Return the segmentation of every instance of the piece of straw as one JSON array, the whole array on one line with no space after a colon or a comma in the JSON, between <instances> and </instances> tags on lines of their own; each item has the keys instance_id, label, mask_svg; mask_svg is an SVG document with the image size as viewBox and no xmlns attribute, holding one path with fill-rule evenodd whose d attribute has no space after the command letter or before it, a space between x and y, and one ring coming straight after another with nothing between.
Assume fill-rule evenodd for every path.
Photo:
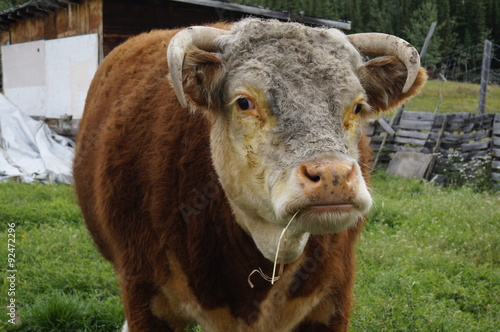
<instances>
[{"instance_id":1,"label":"piece of straw","mask_svg":"<svg viewBox=\"0 0 500 332\"><path fill-rule=\"evenodd\" d=\"M250 279L253 274L257 273L265 280L269 282L273 285L275 281L276 281L280 278L282 274L284 269L284 265L285 255L287 250L286 241L287 241L286 232L288 228L296 216L300 211L299 209L292 217L286 226L283 230L278 240L278 244L275 256L272 277L270 277L261 270L260 266L259 269L255 269L249 274L248 278L248 282L251 288L254 288L254 286ZM276 270L278 257L282 239L284 235L285 237L283 248L283 253L282 258L280 264L280 269L278 275L275 274Z\"/></svg>"}]
</instances>

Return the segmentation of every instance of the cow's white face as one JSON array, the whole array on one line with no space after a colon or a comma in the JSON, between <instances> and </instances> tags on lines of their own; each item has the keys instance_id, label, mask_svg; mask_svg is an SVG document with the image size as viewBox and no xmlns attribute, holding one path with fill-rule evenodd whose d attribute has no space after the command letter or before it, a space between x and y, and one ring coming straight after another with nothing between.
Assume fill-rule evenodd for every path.
<instances>
[{"instance_id":1,"label":"cow's white face","mask_svg":"<svg viewBox=\"0 0 500 332\"><path fill-rule=\"evenodd\" d=\"M295 150L288 150L278 132L278 119L273 114L261 92L253 88L237 88L231 102L214 124L211 134L211 142L213 161L223 187L240 224L251 234L256 244L266 258L273 261L279 236L285 226L296 212L300 211L289 228L289 245L286 259L290 261L296 259L301 253L310 233L318 234L339 232L356 223L371 208L371 198L358 165L357 134L352 132L360 120L352 119L335 134L331 139L340 140L351 148L339 151L336 141L316 151L311 141L303 140L304 155ZM311 140L316 136L311 132Z\"/></svg>"},{"instance_id":2,"label":"cow's white face","mask_svg":"<svg viewBox=\"0 0 500 332\"><path fill-rule=\"evenodd\" d=\"M231 33L219 38L220 53L211 56L194 52L186 61L183 71L191 73L184 76L184 88L194 108L202 106L212 121L211 146L213 163L238 222L252 237L262 254L270 260L274 260L280 234L294 214L298 213L289 228L285 260L289 262L299 258L310 234L338 233L356 224L370 209L372 202L361 170L359 144L363 118L371 112L373 104L378 112L381 104L390 106L403 97L379 93L381 82L398 82L399 92L405 80L399 60L390 59L386 62L398 68L398 75L386 75L395 69L383 70L383 79L378 78L370 85L371 68L366 69L358 52L343 34L336 30L315 29L296 24L286 24L275 21L246 20L232 27ZM383 101L374 98L370 91L377 91ZM385 61L380 67L388 67Z\"/></svg>"},{"instance_id":3,"label":"cow's white face","mask_svg":"<svg viewBox=\"0 0 500 332\"><path fill-rule=\"evenodd\" d=\"M230 41L224 50L223 61L228 64L223 91L223 109L216 114L211 143L214 164L222 184L239 222L251 235L264 256L270 260L274 259L278 239L284 227L296 212L300 211L290 226L288 236L287 261L295 260L301 253L309 234L337 233L353 225L370 210L371 199L358 164L358 141L360 137L360 113L369 109L363 89L354 70L362 63L359 54L341 33L333 34L294 25L272 31L261 32L262 37L244 42L239 30L229 37Z\"/></svg>"}]
</instances>

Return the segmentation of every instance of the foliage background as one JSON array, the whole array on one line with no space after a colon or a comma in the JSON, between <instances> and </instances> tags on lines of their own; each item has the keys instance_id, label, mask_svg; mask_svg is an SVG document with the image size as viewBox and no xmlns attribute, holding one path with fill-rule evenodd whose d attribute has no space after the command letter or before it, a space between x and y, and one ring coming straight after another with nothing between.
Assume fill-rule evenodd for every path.
<instances>
[{"instance_id":1,"label":"foliage background","mask_svg":"<svg viewBox=\"0 0 500 332\"><path fill-rule=\"evenodd\" d=\"M335 20L351 21L352 27L349 33L366 32L382 32L396 35L406 39L418 49L421 49L431 23L435 20L438 24L428 51L425 66L434 67L438 64L440 59L460 50L482 44L486 38L500 45L500 29L494 27L500 27L500 1L495 0L360 0L222 0L222 1L243 4L284 11ZM0 0L0 10L7 9L26 2L26 0ZM496 56L500 58L500 47L496 52Z\"/></svg>"},{"instance_id":2,"label":"foliage background","mask_svg":"<svg viewBox=\"0 0 500 332\"><path fill-rule=\"evenodd\" d=\"M456 51L482 44L486 38L495 43L500 43L500 29L494 27L500 27L500 1L496 0L364 0L295 0L291 1L269 0L232 0L226 1L277 9L327 19L351 21L352 27L349 33L366 32L382 32L396 35L406 39L418 49L422 47L429 28L432 22L437 21L437 27L427 54L426 64L431 67L436 65L440 59ZM496 54L500 56L500 50Z\"/></svg>"},{"instance_id":3,"label":"foliage background","mask_svg":"<svg viewBox=\"0 0 500 332\"><path fill-rule=\"evenodd\" d=\"M26 3L29 1L23 0L0 0L0 10L3 10L8 9L21 4Z\"/></svg>"}]
</instances>

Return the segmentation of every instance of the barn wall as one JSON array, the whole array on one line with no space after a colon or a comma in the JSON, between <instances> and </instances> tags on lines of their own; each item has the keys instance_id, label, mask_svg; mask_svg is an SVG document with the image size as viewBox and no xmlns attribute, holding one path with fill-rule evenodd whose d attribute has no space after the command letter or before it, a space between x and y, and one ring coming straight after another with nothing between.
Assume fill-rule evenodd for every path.
<instances>
[{"instance_id":1,"label":"barn wall","mask_svg":"<svg viewBox=\"0 0 500 332\"><path fill-rule=\"evenodd\" d=\"M46 96L45 47L45 41L36 41L32 42L24 43L8 46L1 46L2 56L4 94L17 106L26 113L40 115L41 109L46 109Z\"/></svg>"},{"instance_id":2,"label":"barn wall","mask_svg":"<svg viewBox=\"0 0 500 332\"><path fill-rule=\"evenodd\" d=\"M83 111L87 92L98 65L98 34L88 34L86 35L50 40L46 42L46 64L47 72L46 76L47 88L47 108L45 113L45 117L52 118L58 118L65 115L71 115L75 118L81 118Z\"/></svg>"},{"instance_id":3,"label":"barn wall","mask_svg":"<svg viewBox=\"0 0 500 332\"><path fill-rule=\"evenodd\" d=\"M102 32L102 0L85 0L78 4L68 4L68 8L61 8L57 9L57 13L44 16L39 15L31 18L26 18L25 22L19 21L18 23L10 25L9 31L2 32L1 37L1 41L2 45L23 43L32 41L45 40L96 33Z\"/></svg>"},{"instance_id":4,"label":"barn wall","mask_svg":"<svg viewBox=\"0 0 500 332\"><path fill-rule=\"evenodd\" d=\"M69 115L76 119L81 118L83 111L85 99L89 85L98 65L98 34L88 34L86 35L56 39L45 41L39 41L2 46L2 65L4 69L4 94L9 100L25 113L31 116L53 118L57 118Z\"/></svg>"}]
</instances>

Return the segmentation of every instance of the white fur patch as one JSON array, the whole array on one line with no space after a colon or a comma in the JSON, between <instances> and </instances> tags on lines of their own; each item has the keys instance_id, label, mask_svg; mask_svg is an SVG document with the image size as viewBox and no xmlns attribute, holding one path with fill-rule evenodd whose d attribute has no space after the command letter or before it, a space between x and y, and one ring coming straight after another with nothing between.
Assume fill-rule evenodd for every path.
<instances>
[{"instance_id":1,"label":"white fur patch","mask_svg":"<svg viewBox=\"0 0 500 332\"><path fill-rule=\"evenodd\" d=\"M359 219L368 213L372 205L372 199L362 175L358 164L354 163L354 171L357 173L355 187L357 188L356 195L353 201L355 208L349 212L342 212L328 213L319 215L303 214L299 214L296 221L290 228L290 232L298 234L305 232L316 234L336 233L356 224ZM272 190L271 200L278 219L286 219L300 209L307 203L302 190L299 186L294 176L295 172L290 172L287 179L281 183L277 183Z\"/></svg>"},{"instance_id":2,"label":"white fur patch","mask_svg":"<svg viewBox=\"0 0 500 332\"><path fill-rule=\"evenodd\" d=\"M357 161L359 154L357 146L360 134L359 127L354 133L348 133L344 125L344 112L364 91L355 71L362 63L361 56L342 32L332 29L309 28L302 25L251 19L235 24L230 33L219 39L221 49L220 58L225 64L226 75L222 93L224 109L213 112L216 117L211 133L211 148L213 164L238 222L244 230L248 232L263 255L273 262L280 235L290 218L298 211L310 204L296 177L296 169L303 163L322 157L350 160L355 165L356 195L345 202L354 206L351 210L333 209L329 212L307 211L298 214L288 233L287 253L285 258L288 263L298 258L303 251L310 234L336 233L354 225L369 211L372 203ZM259 117L248 116L232 106L231 101L242 94L251 98L259 112Z\"/></svg>"}]
</instances>

